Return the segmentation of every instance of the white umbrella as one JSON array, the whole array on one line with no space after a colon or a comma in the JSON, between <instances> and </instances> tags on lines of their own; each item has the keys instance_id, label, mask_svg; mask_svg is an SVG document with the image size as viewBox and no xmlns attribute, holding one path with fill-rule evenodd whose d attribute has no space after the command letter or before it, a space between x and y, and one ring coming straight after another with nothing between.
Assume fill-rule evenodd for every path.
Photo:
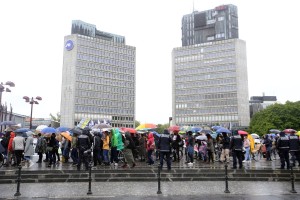
<instances>
[{"instance_id":1,"label":"white umbrella","mask_svg":"<svg viewBox=\"0 0 300 200\"><path fill-rule=\"evenodd\" d=\"M41 130L44 130L42 129L49 127L46 125L40 125L36 128L36 132L41 132Z\"/></svg>"},{"instance_id":2,"label":"white umbrella","mask_svg":"<svg viewBox=\"0 0 300 200\"><path fill-rule=\"evenodd\" d=\"M258 134L254 133L250 135L255 139L261 138L260 137Z\"/></svg>"}]
</instances>

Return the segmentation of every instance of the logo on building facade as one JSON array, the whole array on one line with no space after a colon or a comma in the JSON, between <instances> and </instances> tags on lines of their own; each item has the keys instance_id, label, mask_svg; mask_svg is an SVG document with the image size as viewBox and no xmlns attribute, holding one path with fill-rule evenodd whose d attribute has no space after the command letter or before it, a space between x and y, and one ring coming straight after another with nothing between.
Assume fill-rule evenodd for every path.
<instances>
[{"instance_id":1,"label":"logo on building facade","mask_svg":"<svg viewBox=\"0 0 300 200\"><path fill-rule=\"evenodd\" d=\"M74 44L72 40L68 40L65 45L66 50L68 50L69 51L73 49L74 45Z\"/></svg>"}]
</instances>

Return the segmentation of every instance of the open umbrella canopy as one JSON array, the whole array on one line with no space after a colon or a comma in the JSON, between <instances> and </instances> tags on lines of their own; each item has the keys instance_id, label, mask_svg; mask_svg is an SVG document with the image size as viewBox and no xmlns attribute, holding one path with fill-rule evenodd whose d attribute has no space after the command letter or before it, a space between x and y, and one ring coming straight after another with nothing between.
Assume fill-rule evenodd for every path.
<instances>
[{"instance_id":1,"label":"open umbrella canopy","mask_svg":"<svg viewBox=\"0 0 300 200\"><path fill-rule=\"evenodd\" d=\"M66 131L67 132L61 132L60 135L61 135L70 141L72 141L72 135L71 137L70 132Z\"/></svg>"},{"instance_id":2,"label":"open umbrella canopy","mask_svg":"<svg viewBox=\"0 0 300 200\"><path fill-rule=\"evenodd\" d=\"M52 127L47 127L43 129L42 128L41 133L46 134L52 133L56 133L56 129Z\"/></svg>"},{"instance_id":3,"label":"open umbrella canopy","mask_svg":"<svg viewBox=\"0 0 300 200\"><path fill-rule=\"evenodd\" d=\"M241 135L248 135L248 132L242 130L238 130L238 134Z\"/></svg>"},{"instance_id":4,"label":"open umbrella canopy","mask_svg":"<svg viewBox=\"0 0 300 200\"><path fill-rule=\"evenodd\" d=\"M92 129L99 129L108 128L112 128L112 126L106 123L99 123L101 124L97 124L92 127Z\"/></svg>"},{"instance_id":5,"label":"open umbrella canopy","mask_svg":"<svg viewBox=\"0 0 300 200\"><path fill-rule=\"evenodd\" d=\"M286 129L282 131L289 134L294 132L295 134L297 131L293 129Z\"/></svg>"},{"instance_id":6,"label":"open umbrella canopy","mask_svg":"<svg viewBox=\"0 0 300 200\"><path fill-rule=\"evenodd\" d=\"M169 127L168 130L174 132L174 131L178 131L179 133L180 129L180 126L174 125L173 125Z\"/></svg>"},{"instance_id":7,"label":"open umbrella canopy","mask_svg":"<svg viewBox=\"0 0 300 200\"><path fill-rule=\"evenodd\" d=\"M142 124L137 127L136 130L147 130L156 129L157 127L155 124L147 123L143 124Z\"/></svg>"},{"instance_id":8,"label":"open umbrella canopy","mask_svg":"<svg viewBox=\"0 0 300 200\"><path fill-rule=\"evenodd\" d=\"M252 133L251 136L255 139L261 138L260 137L258 134L254 133Z\"/></svg>"},{"instance_id":9,"label":"open umbrella canopy","mask_svg":"<svg viewBox=\"0 0 300 200\"><path fill-rule=\"evenodd\" d=\"M70 128L61 126L61 127L56 128L56 131L60 133L61 132L65 132L70 130Z\"/></svg>"},{"instance_id":10,"label":"open umbrella canopy","mask_svg":"<svg viewBox=\"0 0 300 200\"><path fill-rule=\"evenodd\" d=\"M270 129L269 132L272 133L276 133L274 134L279 133L281 132L281 131L277 129Z\"/></svg>"},{"instance_id":11,"label":"open umbrella canopy","mask_svg":"<svg viewBox=\"0 0 300 200\"><path fill-rule=\"evenodd\" d=\"M216 131L217 130L224 127L220 126L212 126L211 128Z\"/></svg>"},{"instance_id":12,"label":"open umbrella canopy","mask_svg":"<svg viewBox=\"0 0 300 200\"><path fill-rule=\"evenodd\" d=\"M300 136L300 132L299 130L296 134L296 135Z\"/></svg>"},{"instance_id":13,"label":"open umbrella canopy","mask_svg":"<svg viewBox=\"0 0 300 200\"><path fill-rule=\"evenodd\" d=\"M40 133L42 130L43 129L49 126L46 125L41 125L37 126L36 130L35 128L36 132Z\"/></svg>"},{"instance_id":14,"label":"open umbrella canopy","mask_svg":"<svg viewBox=\"0 0 300 200\"><path fill-rule=\"evenodd\" d=\"M222 127L218 129L217 128L216 133L224 133L222 132L227 133L231 133L231 131L229 129Z\"/></svg>"},{"instance_id":15,"label":"open umbrella canopy","mask_svg":"<svg viewBox=\"0 0 300 200\"><path fill-rule=\"evenodd\" d=\"M125 132L128 132L132 134L136 134L137 132L137 130L133 128L123 127L122 127L119 129Z\"/></svg>"},{"instance_id":16,"label":"open umbrella canopy","mask_svg":"<svg viewBox=\"0 0 300 200\"><path fill-rule=\"evenodd\" d=\"M25 133L31 130L28 128L20 128L18 129L17 129L13 132L18 133Z\"/></svg>"},{"instance_id":17,"label":"open umbrella canopy","mask_svg":"<svg viewBox=\"0 0 300 200\"><path fill-rule=\"evenodd\" d=\"M17 123L13 121L4 121L0 123L0 125L7 126L17 125Z\"/></svg>"}]
</instances>

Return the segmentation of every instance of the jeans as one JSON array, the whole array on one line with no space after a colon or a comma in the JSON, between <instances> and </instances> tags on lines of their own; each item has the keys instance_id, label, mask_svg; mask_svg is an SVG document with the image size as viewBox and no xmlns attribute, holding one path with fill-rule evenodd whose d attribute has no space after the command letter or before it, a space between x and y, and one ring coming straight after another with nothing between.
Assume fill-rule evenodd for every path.
<instances>
[{"instance_id":1,"label":"jeans","mask_svg":"<svg viewBox=\"0 0 300 200\"><path fill-rule=\"evenodd\" d=\"M148 155L147 153L148 157L148 164L154 164L154 162L152 156L153 150L149 150L147 151Z\"/></svg>"},{"instance_id":2,"label":"jeans","mask_svg":"<svg viewBox=\"0 0 300 200\"><path fill-rule=\"evenodd\" d=\"M242 168L243 164L242 166L242 160L243 152L239 150L234 150L232 151L233 161L233 168L236 168L237 166L237 160L238 158L239 168Z\"/></svg>"},{"instance_id":3,"label":"jeans","mask_svg":"<svg viewBox=\"0 0 300 200\"><path fill-rule=\"evenodd\" d=\"M250 161L251 160L250 153L250 147L245 147L246 152L245 155L245 159L246 161Z\"/></svg>"},{"instance_id":4,"label":"jeans","mask_svg":"<svg viewBox=\"0 0 300 200\"><path fill-rule=\"evenodd\" d=\"M109 154L108 156L109 150L105 149L103 149L103 153L104 161L105 163L109 163Z\"/></svg>"},{"instance_id":5,"label":"jeans","mask_svg":"<svg viewBox=\"0 0 300 200\"><path fill-rule=\"evenodd\" d=\"M170 154L172 153L168 152L161 152L160 150L160 163L161 167L160 165L161 169L163 166L163 162L165 155L166 157L167 167L170 171L171 167L171 161Z\"/></svg>"},{"instance_id":6,"label":"jeans","mask_svg":"<svg viewBox=\"0 0 300 200\"><path fill-rule=\"evenodd\" d=\"M77 165L78 161L78 153L77 148L73 148L71 152L71 157L73 161L73 163L76 163Z\"/></svg>"}]
</instances>

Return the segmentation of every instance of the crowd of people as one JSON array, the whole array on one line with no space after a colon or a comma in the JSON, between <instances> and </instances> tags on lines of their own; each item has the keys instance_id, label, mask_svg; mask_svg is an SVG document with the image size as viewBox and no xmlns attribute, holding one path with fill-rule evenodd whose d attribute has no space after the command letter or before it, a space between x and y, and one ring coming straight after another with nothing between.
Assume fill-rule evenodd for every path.
<instances>
[{"instance_id":1,"label":"crowd of people","mask_svg":"<svg viewBox=\"0 0 300 200\"><path fill-rule=\"evenodd\" d=\"M88 170L89 166L93 165L94 167L102 165L106 166L110 165L117 166L121 163L121 168L134 168L138 162L146 162L150 166L157 162L162 169L166 162L167 169L170 170L173 162L185 162L188 166L192 166L197 161L201 161L204 163L213 163L217 161L223 163L229 163L232 156L232 165L233 169L242 168L244 163L256 160L258 156L264 156L267 161L272 161L272 154L278 153L281 161L280 169L289 168L295 165L297 160L300 166L300 142L299 137L293 132L288 135L281 131L278 136L270 137L267 134L263 139L258 149L248 135L241 135L236 132L229 136L226 132L221 133L215 138L210 134L199 131L195 133L189 131L182 135L177 131L170 131L166 129L161 135L154 131L149 131L138 134L136 133L125 132L117 128L107 128L100 130L94 130L84 129L80 135L75 133L69 138L53 133L48 138L40 133L23 138L22 134L11 131L6 132L1 141L0 152L8 158L4 166L17 166L24 162L28 163L32 162L31 157L34 153L38 154L37 164L45 163L48 168L54 167L59 163L70 163L79 170L83 169ZM34 149L33 140L34 136L38 139ZM266 147L264 152L262 147Z\"/></svg>"}]
</instances>

